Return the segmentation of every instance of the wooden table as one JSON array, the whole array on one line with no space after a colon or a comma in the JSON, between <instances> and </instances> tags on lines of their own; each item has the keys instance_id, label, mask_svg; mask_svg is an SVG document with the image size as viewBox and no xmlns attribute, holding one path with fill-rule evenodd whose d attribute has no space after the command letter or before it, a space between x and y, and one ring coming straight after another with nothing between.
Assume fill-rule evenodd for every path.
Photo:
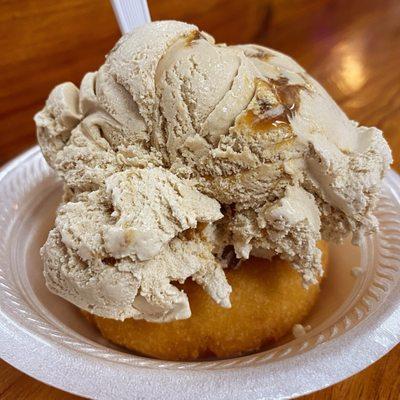
<instances>
[{"instance_id":1,"label":"wooden table","mask_svg":"<svg viewBox=\"0 0 400 400\"><path fill-rule=\"evenodd\" d=\"M153 0L149 2L153 19L173 18L195 23L216 36L217 40L230 43L255 42L267 45L292 55L322 83L350 116L365 125L375 125L382 129L393 150L395 167L399 172L400 146L400 0L335 0L256 0L247 2L236 0ZM35 142L32 116L42 105L50 89L58 82L69 80L78 83L85 72L97 68L119 35L110 6L106 0L40 0L0 1L0 46L2 53L0 60L0 165ZM359 374L331 387L302 398L339 400L400 399L400 345L386 356ZM0 366L0 399L74 399L78 398L34 380L1 361Z\"/></svg>"}]
</instances>

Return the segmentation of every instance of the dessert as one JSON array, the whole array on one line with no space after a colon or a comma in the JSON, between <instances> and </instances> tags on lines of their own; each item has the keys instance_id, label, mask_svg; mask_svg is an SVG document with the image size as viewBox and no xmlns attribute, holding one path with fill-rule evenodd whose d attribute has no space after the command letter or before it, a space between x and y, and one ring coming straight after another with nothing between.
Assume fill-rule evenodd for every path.
<instances>
[{"instance_id":1,"label":"dessert","mask_svg":"<svg viewBox=\"0 0 400 400\"><path fill-rule=\"evenodd\" d=\"M319 283L305 288L301 277L292 267L289 262L276 257L270 261L258 258L243 261L239 268L225 270L226 277L232 289L231 298L232 307L228 308L219 307L201 287L191 280L187 280L181 287L189 297L192 314L190 318L166 323L155 323L130 318L123 321L101 317L85 312L84 314L100 331L103 337L140 354L166 360L188 360L207 359L211 357L225 358L248 353L259 349L279 339L292 329L295 337L297 322L303 320L311 310L318 298L320 290ZM323 253L322 262L325 270L328 262L327 243L321 243L320 248Z\"/></svg>"},{"instance_id":2,"label":"dessert","mask_svg":"<svg viewBox=\"0 0 400 400\"><path fill-rule=\"evenodd\" d=\"M230 267L250 257L286 260L300 276L305 289L318 284L323 273L320 248L316 245L321 239L339 241L351 233L354 243L358 243L360 236L375 231L378 223L372 213L376 204L382 179L391 162L390 150L379 129L360 126L346 116L320 85L289 57L270 49L255 45L228 46L215 44L213 38L195 26L175 21L162 21L146 25L121 38L97 72L85 74L79 89L71 83L61 84L52 91L43 110L35 116L38 140L45 158L65 184L64 199L58 210L55 225L41 251L47 287L80 308L99 317L128 322L130 318L163 324L192 317L189 299L184 290L191 286L184 281L194 280L219 307L231 308L232 288L226 276ZM230 354L237 354L249 349L237 347ZM301 314L291 324L301 322Z\"/></svg>"}]
</instances>

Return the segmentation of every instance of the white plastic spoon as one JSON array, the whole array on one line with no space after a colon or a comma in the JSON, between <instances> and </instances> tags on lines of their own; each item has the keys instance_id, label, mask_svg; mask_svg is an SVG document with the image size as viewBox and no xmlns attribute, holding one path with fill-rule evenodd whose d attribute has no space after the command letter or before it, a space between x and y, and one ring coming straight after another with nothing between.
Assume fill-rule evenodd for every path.
<instances>
[{"instance_id":1,"label":"white plastic spoon","mask_svg":"<svg viewBox=\"0 0 400 400\"><path fill-rule=\"evenodd\" d=\"M128 33L133 30L133 29L151 21L148 5L146 0L111 0L111 3L122 34Z\"/></svg>"}]
</instances>

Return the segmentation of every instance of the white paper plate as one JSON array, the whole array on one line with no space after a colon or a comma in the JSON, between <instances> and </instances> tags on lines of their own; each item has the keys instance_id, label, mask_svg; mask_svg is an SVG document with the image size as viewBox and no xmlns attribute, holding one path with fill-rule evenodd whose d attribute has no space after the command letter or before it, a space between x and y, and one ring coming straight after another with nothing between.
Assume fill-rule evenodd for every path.
<instances>
[{"instance_id":1,"label":"white paper plate","mask_svg":"<svg viewBox=\"0 0 400 400\"><path fill-rule=\"evenodd\" d=\"M365 239L360 250L347 243L341 246L332 246L329 272L318 304L307 321L313 328L306 336L293 340L290 336L274 347L253 355L226 360L195 362L164 362L131 354L107 344L70 304L48 292L44 285L39 251L54 220L55 210L61 195L61 186L41 156L39 149L35 147L14 160L0 171L0 350L2 358L17 368L42 381L70 392L95 399L276 399L296 397L328 386L358 372L380 358L399 342L400 334L400 177L392 170L386 177L380 203L376 214L380 222L380 233ZM356 278L351 276L350 269L356 266L365 269L365 273Z\"/></svg>"}]
</instances>

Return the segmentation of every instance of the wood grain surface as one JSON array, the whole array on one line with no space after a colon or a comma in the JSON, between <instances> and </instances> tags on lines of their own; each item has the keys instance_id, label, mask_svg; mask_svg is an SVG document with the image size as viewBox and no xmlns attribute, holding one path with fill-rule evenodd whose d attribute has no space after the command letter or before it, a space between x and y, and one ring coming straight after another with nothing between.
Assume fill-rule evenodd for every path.
<instances>
[{"instance_id":1,"label":"wood grain surface","mask_svg":"<svg viewBox=\"0 0 400 400\"><path fill-rule=\"evenodd\" d=\"M399 171L400 151L400 0L258 0L250 1L228 0L149 0L152 19L179 19L195 23L215 36L218 41L230 43L253 42L273 47L292 56L320 81L350 116L365 125L374 125L382 129L393 150L395 170ZM0 165L36 142L32 115L41 108L51 88L57 83L68 80L78 83L85 72L97 69L119 35L111 8L107 0L0 0ZM386 356L362 372L338 384L302 398L310 400L400 399L400 345ZM0 360L0 399L79 399L74 396L48 386L33 379Z\"/></svg>"}]
</instances>

